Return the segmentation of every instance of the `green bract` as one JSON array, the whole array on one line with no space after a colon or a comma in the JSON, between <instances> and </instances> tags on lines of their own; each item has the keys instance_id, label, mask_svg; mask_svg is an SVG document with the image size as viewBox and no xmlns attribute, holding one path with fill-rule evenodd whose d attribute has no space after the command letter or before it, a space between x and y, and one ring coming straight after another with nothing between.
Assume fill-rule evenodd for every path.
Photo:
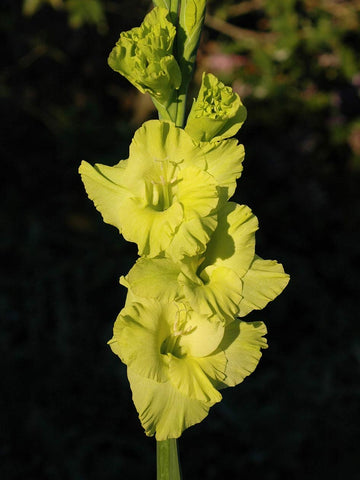
<instances>
[{"instance_id":1,"label":"green bract","mask_svg":"<svg viewBox=\"0 0 360 480\"><path fill-rule=\"evenodd\" d=\"M148 259L139 259L123 281L135 297L141 297L181 301L188 303L193 310L203 315L215 315L224 323L232 322L235 315L244 316L252 310L262 308L282 292L290 279L284 272L282 265L274 261L261 259L255 255L255 233L258 227L257 220L248 207L230 202L218 213L218 223L204 254L184 259L178 263L166 258Z\"/></svg>"},{"instance_id":2,"label":"green bract","mask_svg":"<svg viewBox=\"0 0 360 480\"><path fill-rule=\"evenodd\" d=\"M256 368L261 355L260 349L268 346L263 336L267 331L263 323L247 323L236 320L225 326L216 316L208 317L195 312L184 303L142 299L141 302L130 303L120 313L114 325L114 337L109 343L112 349L128 367L128 376L133 394L133 399L146 434L150 436L155 434L157 440L179 437L184 429L203 420L211 406L220 401L222 397L218 390L227 386L233 386L239 383Z\"/></svg>"},{"instance_id":3,"label":"green bract","mask_svg":"<svg viewBox=\"0 0 360 480\"><path fill-rule=\"evenodd\" d=\"M185 129L197 142L205 142L221 140L232 136L236 134L246 119L246 109L243 105L239 97L230 87L226 86L213 75L204 73L202 79L201 87L197 98L194 102L190 111Z\"/></svg>"},{"instance_id":4,"label":"green bract","mask_svg":"<svg viewBox=\"0 0 360 480\"><path fill-rule=\"evenodd\" d=\"M174 89L178 89L181 84L181 73L176 60L173 55L173 45L176 33L175 27L168 19L168 12L165 8L155 7L145 18L141 26L122 33L116 45L111 52L108 61L110 67L124 76L143 93L148 92L155 101L166 107L170 104Z\"/></svg>"},{"instance_id":5,"label":"green bract","mask_svg":"<svg viewBox=\"0 0 360 480\"><path fill-rule=\"evenodd\" d=\"M131 144L129 158L112 167L98 164L94 167L83 161L79 169L87 192L106 222L116 226L126 239L138 244L140 255L154 257L162 253L175 259L199 254L204 251L217 222L216 216L221 194L222 198L226 199L232 194L240 169L235 163L235 157L241 166L243 148L232 142L226 145L220 143L212 150L198 147L186 133L169 122L153 120L145 123L135 134ZM219 163L219 157L222 153L224 156Z\"/></svg>"},{"instance_id":6,"label":"green bract","mask_svg":"<svg viewBox=\"0 0 360 480\"><path fill-rule=\"evenodd\" d=\"M178 41L177 43L179 55L179 60L185 83L188 84L191 78L194 62L195 62L198 45L200 40L201 32L205 16L206 4L206 0L182 0L181 5L179 18Z\"/></svg>"}]
</instances>

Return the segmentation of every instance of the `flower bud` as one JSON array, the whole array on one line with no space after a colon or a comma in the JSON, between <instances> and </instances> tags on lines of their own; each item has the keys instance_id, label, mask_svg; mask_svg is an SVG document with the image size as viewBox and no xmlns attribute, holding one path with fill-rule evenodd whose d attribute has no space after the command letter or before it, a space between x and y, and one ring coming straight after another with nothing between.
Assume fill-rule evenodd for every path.
<instances>
[{"instance_id":1,"label":"flower bud","mask_svg":"<svg viewBox=\"0 0 360 480\"><path fill-rule=\"evenodd\" d=\"M177 62L172 53L176 30L173 24L168 19L168 10L156 6L145 18L141 26L122 33L118 41L109 56L108 61L110 67L124 76L143 93L147 92L158 101L166 105L170 102L174 89L179 89L181 82L181 73Z\"/></svg>"},{"instance_id":2,"label":"flower bud","mask_svg":"<svg viewBox=\"0 0 360 480\"><path fill-rule=\"evenodd\" d=\"M246 119L246 109L243 105L238 95L230 87L226 86L213 75L204 73L200 90L197 98L193 104L187 122L185 129L188 134L195 140L199 142L206 142L222 140L230 137L236 134Z\"/></svg>"}]
</instances>

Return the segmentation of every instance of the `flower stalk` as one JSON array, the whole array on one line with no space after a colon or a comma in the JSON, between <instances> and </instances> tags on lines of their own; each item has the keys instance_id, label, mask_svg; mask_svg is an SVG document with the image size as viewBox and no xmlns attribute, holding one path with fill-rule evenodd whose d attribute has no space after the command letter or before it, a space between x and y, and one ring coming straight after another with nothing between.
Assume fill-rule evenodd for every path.
<instances>
[{"instance_id":1,"label":"flower stalk","mask_svg":"<svg viewBox=\"0 0 360 480\"><path fill-rule=\"evenodd\" d=\"M179 462L177 440L175 439L169 439L161 441L157 441L156 451L157 461L157 480L181 480L181 472Z\"/></svg>"}]
</instances>

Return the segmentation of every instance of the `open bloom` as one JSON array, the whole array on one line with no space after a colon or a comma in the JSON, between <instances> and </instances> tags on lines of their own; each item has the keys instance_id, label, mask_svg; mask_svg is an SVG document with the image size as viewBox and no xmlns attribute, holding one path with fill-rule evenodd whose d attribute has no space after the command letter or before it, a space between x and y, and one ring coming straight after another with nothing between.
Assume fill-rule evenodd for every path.
<instances>
[{"instance_id":1,"label":"open bloom","mask_svg":"<svg viewBox=\"0 0 360 480\"><path fill-rule=\"evenodd\" d=\"M141 297L182 301L187 301L193 310L203 315L214 315L230 323L235 315L244 316L254 309L262 309L270 301L280 294L287 284L289 279L282 266L275 261L262 259L255 255L255 233L258 227L257 219L248 207L229 202L218 212L217 225L204 253L178 262L167 258L139 259L126 277L120 281L129 288L134 298Z\"/></svg>"},{"instance_id":2,"label":"open bloom","mask_svg":"<svg viewBox=\"0 0 360 480\"><path fill-rule=\"evenodd\" d=\"M226 86L213 75L209 73L204 73L202 79L201 87L197 98L194 102L188 117L185 129L196 141L203 142L217 141L231 137L236 134L246 119L247 114L246 109L242 103L239 96L233 91L231 87Z\"/></svg>"},{"instance_id":3,"label":"open bloom","mask_svg":"<svg viewBox=\"0 0 360 480\"><path fill-rule=\"evenodd\" d=\"M178 89L181 84L181 72L173 53L173 45L176 33L175 27L168 19L169 10L156 6L145 18L141 25L121 34L119 39L109 56L108 62L110 67L124 76L143 93L147 92L156 100L165 106L170 102L174 89Z\"/></svg>"},{"instance_id":4,"label":"open bloom","mask_svg":"<svg viewBox=\"0 0 360 480\"><path fill-rule=\"evenodd\" d=\"M146 434L150 436L155 434L157 440L179 437L184 429L203 420L208 413L210 407L222 399L219 389L238 384L255 369L261 356L260 348L266 348L267 344L263 336L266 332L265 326L262 322L248 323L236 320L226 325L215 316L207 317L191 310L185 303L175 302L164 302L144 299L135 303L130 302L120 313L114 325L114 336L109 343L112 349L128 367L128 377L133 395L133 400Z\"/></svg>"},{"instance_id":5,"label":"open bloom","mask_svg":"<svg viewBox=\"0 0 360 480\"><path fill-rule=\"evenodd\" d=\"M205 149L195 144L187 133L170 122L151 120L143 124L135 134L131 144L129 158L112 167L98 164L94 167L83 161L79 170L87 192L106 222L116 226L126 239L138 244L140 255L151 257L163 254L175 259L196 255L204 251L217 222L216 214L221 202L226 201L235 189L236 179L241 173L241 164L244 154L243 147L235 141L220 142L212 148Z\"/></svg>"}]
</instances>

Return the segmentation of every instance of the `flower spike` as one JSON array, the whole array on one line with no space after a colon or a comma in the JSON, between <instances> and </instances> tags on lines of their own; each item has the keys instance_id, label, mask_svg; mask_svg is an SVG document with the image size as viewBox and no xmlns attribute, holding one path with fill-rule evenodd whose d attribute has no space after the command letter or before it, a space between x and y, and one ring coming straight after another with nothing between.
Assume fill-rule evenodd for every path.
<instances>
[{"instance_id":1,"label":"flower spike","mask_svg":"<svg viewBox=\"0 0 360 480\"><path fill-rule=\"evenodd\" d=\"M188 86L191 79L206 8L206 0L154 0L155 7L145 18L141 25L121 34L108 59L110 67L124 76L142 93L149 93L159 114L159 120L146 121L135 133L129 149L129 157L112 166L82 162L79 171L87 193L105 222L115 226L126 240L137 244L140 257L120 283L127 288L126 303L115 321L112 339L108 342L112 350L126 365L134 403L146 435L165 443L167 454L185 429L203 420L213 405L221 401L221 389L239 384L257 368L262 349L267 348L266 327L262 322L246 322L241 319L254 310L261 309L283 291L289 279L281 264L255 255L255 235L258 228L257 218L248 207L230 201L243 168L244 148L234 137L246 119L246 109L237 94L210 73L203 73L200 91L185 122L185 112ZM166 478L179 478L179 468L176 472L158 458L158 477L164 470Z\"/></svg>"}]
</instances>

